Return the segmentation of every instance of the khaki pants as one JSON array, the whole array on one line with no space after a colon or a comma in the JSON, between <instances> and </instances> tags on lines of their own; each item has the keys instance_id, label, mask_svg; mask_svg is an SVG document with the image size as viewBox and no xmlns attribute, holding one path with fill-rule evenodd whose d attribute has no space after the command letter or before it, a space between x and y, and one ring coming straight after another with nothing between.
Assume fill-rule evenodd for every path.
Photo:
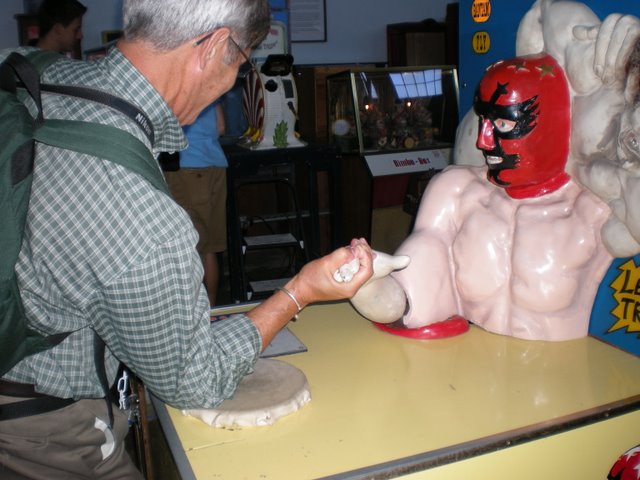
<instances>
[{"instance_id":1,"label":"khaki pants","mask_svg":"<svg viewBox=\"0 0 640 480\"><path fill-rule=\"evenodd\" d=\"M126 414L114 406L114 425L112 431L108 427L108 415L106 402L102 399L78 401L66 407L49 413L12 420L0 421L0 479L6 480L21 479L64 480L87 479L93 480L110 479L142 479L142 475L136 468L125 449L124 442L129 427ZM0 404L9 403L20 400L12 397L0 396Z\"/></svg>"},{"instance_id":2,"label":"khaki pants","mask_svg":"<svg viewBox=\"0 0 640 480\"><path fill-rule=\"evenodd\" d=\"M189 215L199 235L197 249L201 256L207 253L218 253L226 250L227 237L226 220L226 201L227 197L226 176L226 168L220 167L210 167L199 169L183 169L173 172L166 172L165 176L173 198Z\"/></svg>"}]
</instances>

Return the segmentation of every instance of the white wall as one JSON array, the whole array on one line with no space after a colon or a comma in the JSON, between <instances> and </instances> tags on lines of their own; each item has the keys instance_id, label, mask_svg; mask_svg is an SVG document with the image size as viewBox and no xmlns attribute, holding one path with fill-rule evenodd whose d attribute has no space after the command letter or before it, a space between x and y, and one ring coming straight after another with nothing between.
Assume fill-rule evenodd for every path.
<instances>
[{"instance_id":1,"label":"white wall","mask_svg":"<svg viewBox=\"0 0 640 480\"><path fill-rule=\"evenodd\" d=\"M446 5L457 0L326 0L327 30L327 42L311 43L293 43L291 48L296 64L358 63L385 63L387 58L386 45L386 24L419 21L429 18L444 21L446 13Z\"/></svg>"},{"instance_id":2,"label":"white wall","mask_svg":"<svg viewBox=\"0 0 640 480\"><path fill-rule=\"evenodd\" d=\"M386 33L385 28L386 24L421 20L429 18L443 21L446 13L446 4L455 0L326 0L327 20L327 42L309 43L294 43L291 50L297 64L306 64L386 62ZM88 8L83 27L84 35L82 45L83 51L101 45L101 31L119 29L122 24L121 10L122 0L81 0ZM23 0L0 0L0 49L17 45L18 39L16 22L13 15L23 12Z\"/></svg>"},{"instance_id":3,"label":"white wall","mask_svg":"<svg viewBox=\"0 0 640 480\"><path fill-rule=\"evenodd\" d=\"M17 23L14 17L15 13L23 13L23 0L3 0L0 4L0 49L17 45L18 41L17 27Z\"/></svg>"},{"instance_id":4,"label":"white wall","mask_svg":"<svg viewBox=\"0 0 640 480\"><path fill-rule=\"evenodd\" d=\"M84 50L101 46L101 32L104 30L117 30L122 28L122 0L80 0L83 4L87 6L88 10L83 19L83 30L84 36L82 46Z\"/></svg>"}]
</instances>

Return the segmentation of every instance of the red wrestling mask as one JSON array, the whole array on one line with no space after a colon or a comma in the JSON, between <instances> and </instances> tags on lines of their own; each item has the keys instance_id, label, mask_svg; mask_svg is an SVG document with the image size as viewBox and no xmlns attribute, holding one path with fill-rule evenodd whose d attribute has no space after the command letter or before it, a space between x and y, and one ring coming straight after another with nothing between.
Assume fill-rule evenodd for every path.
<instances>
[{"instance_id":1,"label":"red wrestling mask","mask_svg":"<svg viewBox=\"0 0 640 480\"><path fill-rule=\"evenodd\" d=\"M552 57L546 54L538 54L499 62L489 67L479 85L474 102L474 109L479 118L479 129L476 146L483 151L488 170L487 177L490 182L504 188L511 198L523 198L540 196L558 189L568 181L569 177L565 170L569 148L570 126L570 101L567 81L563 70Z\"/></svg>"}]
</instances>

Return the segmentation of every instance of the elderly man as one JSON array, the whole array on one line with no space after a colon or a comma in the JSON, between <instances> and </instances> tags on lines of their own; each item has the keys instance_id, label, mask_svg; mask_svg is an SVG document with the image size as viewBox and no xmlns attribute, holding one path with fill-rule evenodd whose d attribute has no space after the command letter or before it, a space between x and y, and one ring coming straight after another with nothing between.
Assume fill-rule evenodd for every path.
<instances>
[{"instance_id":1,"label":"elderly man","mask_svg":"<svg viewBox=\"0 0 640 480\"><path fill-rule=\"evenodd\" d=\"M108 426L108 410L94 360L94 331L106 344L106 371L112 383L120 361L130 368L157 397L178 408L209 408L231 396L243 376L250 372L262 349L297 312L310 302L350 297L371 274L372 252L362 240L307 265L278 292L245 315L210 325L208 297L202 283L203 269L196 247L198 236L186 211L136 173L99 158L38 144L34 181L24 240L16 268L22 299L31 329L45 334L74 331L53 349L23 359L0 380L0 478L72 478L131 479L140 477L124 450L123 441L127 431L127 418L117 410L113 429ZM152 145L134 121L106 107L59 95L44 96L45 117L95 121L117 127L138 137L154 153L181 150L187 145L180 126L194 122L201 110L232 86L246 54L264 38L271 22L267 0L124 0L124 37L102 60L86 63L63 59L44 71L45 82L74 84L106 90L139 106L151 120L156 138ZM11 406L44 397L76 400L63 408L34 415L10 416ZM356 258L364 265L352 283L337 283L332 276L338 266Z\"/></svg>"}]
</instances>

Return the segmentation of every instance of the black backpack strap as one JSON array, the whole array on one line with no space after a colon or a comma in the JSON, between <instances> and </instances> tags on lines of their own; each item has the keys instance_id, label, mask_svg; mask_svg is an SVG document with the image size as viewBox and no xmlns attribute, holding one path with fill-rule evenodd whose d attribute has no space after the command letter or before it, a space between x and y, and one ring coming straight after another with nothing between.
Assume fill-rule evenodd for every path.
<instances>
[{"instance_id":1,"label":"black backpack strap","mask_svg":"<svg viewBox=\"0 0 640 480\"><path fill-rule=\"evenodd\" d=\"M43 92L52 93L76 97L104 105L114 109L125 115L136 123L145 134L149 140L151 145L154 146L155 135L152 123L146 114L133 104L121 98L106 92L92 88L73 85L58 85L42 83L39 88ZM50 66L64 57L59 53L43 50L35 50L28 53L25 57L35 68L40 76Z\"/></svg>"},{"instance_id":2,"label":"black backpack strap","mask_svg":"<svg viewBox=\"0 0 640 480\"><path fill-rule=\"evenodd\" d=\"M22 321L24 317L24 311L14 271L12 275L9 279L1 281L2 288L0 289L6 296L0 297L0 302L5 310L3 314L3 321L0 325L0 356L3 367L0 371L0 376L4 375L12 366L30 353L46 350L58 344L72 332L65 332L44 336L28 328L26 322ZM17 345L10 340L17 337L24 339Z\"/></svg>"},{"instance_id":3,"label":"black backpack strap","mask_svg":"<svg viewBox=\"0 0 640 480\"><path fill-rule=\"evenodd\" d=\"M71 96L102 104L116 110L125 115L135 122L145 134L149 140L151 145L154 145L155 136L152 124L148 116L137 107L131 103L119 97L110 94L106 92L90 88L70 85L56 85L43 83L40 86L42 92L52 93Z\"/></svg>"},{"instance_id":4,"label":"black backpack strap","mask_svg":"<svg viewBox=\"0 0 640 480\"><path fill-rule=\"evenodd\" d=\"M31 416L46 413L63 408L75 402L74 398L61 398L49 396L44 396L0 405L0 421L9 420Z\"/></svg>"},{"instance_id":5,"label":"black backpack strap","mask_svg":"<svg viewBox=\"0 0 640 480\"><path fill-rule=\"evenodd\" d=\"M36 121L37 130L33 137L37 140L49 145L72 150L106 159L123 166L143 176L158 189L168 194L168 188L157 162L144 144L131 134L115 127L96 123L68 120L48 119L44 125L41 97L41 88L39 74L50 65L61 58L61 54L36 50L25 56L13 51L2 64L0 71L0 87L8 91L15 92L18 81L28 92L35 103L38 110ZM153 146L153 130L150 122L146 115L133 105L115 96L99 91L81 87L69 86L49 86L58 93L74 95L112 107L131 117L144 130Z\"/></svg>"},{"instance_id":6,"label":"black backpack strap","mask_svg":"<svg viewBox=\"0 0 640 480\"><path fill-rule=\"evenodd\" d=\"M107 407L109 419L109 424L110 428L113 428L114 421L113 406L109 396L109 391L110 391L105 364L105 353L106 347L105 343L94 329L94 362L96 367L96 371L103 390L105 394L105 399L107 403Z\"/></svg>"},{"instance_id":7,"label":"black backpack strap","mask_svg":"<svg viewBox=\"0 0 640 480\"><path fill-rule=\"evenodd\" d=\"M39 74L48 66L61 58L60 54L36 50L32 52L26 57L14 51L5 60L0 68L0 87L11 92L15 92L18 81L24 86L35 103L38 111L36 121L37 130L34 138L43 143L88 154L106 159L119 164L141 175L161 191L168 193L168 188L157 162L144 144L131 134L112 126L80 121L49 119L44 126ZM76 86L47 86L58 93L73 95L103 104L120 111L134 120L148 137L152 146L154 141L152 124L146 115L135 106L124 100L104 92Z\"/></svg>"},{"instance_id":8,"label":"black backpack strap","mask_svg":"<svg viewBox=\"0 0 640 480\"><path fill-rule=\"evenodd\" d=\"M35 103L37 108L36 126L42 124L44 120L43 116L40 87L40 80L37 72L25 57L13 51L2 63L0 67L0 87L4 90L15 94L17 90L18 78L20 81L20 85L25 88Z\"/></svg>"},{"instance_id":9,"label":"black backpack strap","mask_svg":"<svg viewBox=\"0 0 640 480\"><path fill-rule=\"evenodd\" d=\"M49 145L72 150L108 160L114 163L121 165L134 172L139 174L160 191L169 194L167 185L158 163L145 145L134 136L113 126L79 121L50 119L36 131L34 136L38 141Z\"/></svg>"}]
</instances>

